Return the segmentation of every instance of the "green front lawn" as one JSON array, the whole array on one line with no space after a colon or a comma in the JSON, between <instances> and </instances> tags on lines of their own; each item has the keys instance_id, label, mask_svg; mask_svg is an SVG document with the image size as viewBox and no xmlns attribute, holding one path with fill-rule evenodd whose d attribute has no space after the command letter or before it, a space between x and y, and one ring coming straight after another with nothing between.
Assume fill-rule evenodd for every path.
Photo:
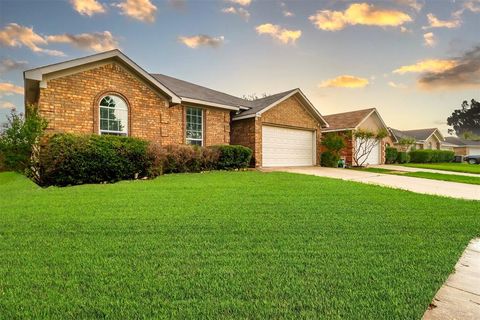
<instances>
[{"instance_id":1,"label":"green front lawn","mask_svg":"<svg viewBox=\"0 0 480 320\"><path fill-rule=\"evenodd\" d=\"M376 186L296 174L248 172L213 172L215 173L167 175L151 181L132 181L113 184L41 189L21 176L10 173L0 174L0 318L109 318L114 319L143 318L238 318L419 319L441 285L452 271L457 260L470 240L480 235L479 202L449 199Z\"/></svg>"},{"instance_id":2,"label":"green front lawn","mask_svg":"<svg viewBox=\"0 0 480 320\"><path fill-rule=\"evenodd\" d=\"M372 172L377 173L399 175L413 177L423 178L435 180L454 182L461 183L480 185L480 176L478 177L460 175L452 174L446 174L427 172L420 171L416 172L411 172L401 171L379 168L363 168L354 170L358 170Z\"/></svg>"},{"instance_id":3,"label":"green front lawn","mask_svg":"<svg viewBox=\"0 0 480 320\"><path fill-rule=\"evenodd\" d=\"M471 173L480 174L480 165L475 164L459 163L427 163L423 164L417 163L409 163L407 164L402 164L403 166L421 168L440 170L451 171L456 172Z\"/></svg>"}]
</instances>

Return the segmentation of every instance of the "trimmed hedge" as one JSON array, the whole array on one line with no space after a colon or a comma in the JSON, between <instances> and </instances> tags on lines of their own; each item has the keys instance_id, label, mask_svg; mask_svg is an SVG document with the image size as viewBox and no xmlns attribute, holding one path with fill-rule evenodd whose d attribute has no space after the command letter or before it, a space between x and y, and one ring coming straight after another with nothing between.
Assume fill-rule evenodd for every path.
<instances>
[{"instance_id":1,"label":"trimmed hedge","mask_svg":"<svg viewBox=\"0 0 480 320\"><path fill-rule=\"evenodd\" d=\"M338 161L340 160L340 156L337 154L333 152L329 151L324 151L321 155L321 166L324 167L338 167Z\"/></svg>"},{"instance_id":2,"label":"trimmed hedge","mask_svg":"<svg viewBox=\"0 0 480 320\"><path fill-rule=\"evenodd\" d=\"M153 174L158 174L161 170L152 170L156 155L148 150L148 142L135 138L105 135L90 135L56 134L49 138L47 142L42 147L40 153L40 184L46 186L51 185L64 186L91 183L114 182L123 180L147 177Z\"/></svg>"},{"instance_id":3,"label":"trimmed hedge","mask_svg":"<svg viewBox=\"0 0 480 320\"><path fill-rule=\"evenodd\" d=\"M397 154L397 162L401 164L404 163L408 163L410 161L410 157L408 153L407 152L399 151Z\"/></svg>"},{"instance_id":4,"label":"trimmed hedge","mask_svg":"<svg viewBox=\"0 0 480 320\"><path fill-rule=\"evenodd\" d=\"M395 161L397 161L398 154L398 150L396 148L390 147L386 147L385 153L386 157L386 163L389 164L395 163Z\"/></svg>"},{"instance_id":5,"label":"trimmed hedge","mask_svg":"<svg viewBox=\"0 0 480 320\"><path fill-rule=\"evenodd\" d=\"M414 150L409 153L410 157L410 162L415 163L431 163L446 162L450 162L454 159L454 155L455 155L453 151L441 150L432 150L426 149L428 150Z\"/></svg>"},{"instance_id":6,"label":"trimmed hedge","mask_svg":"<svg viewBox=\"0 0 480 320\"><path fill-rule=\"evenodd\" d=\"M240 145L219 145L211 147L213 150L217 150L219 152L219 156L217 164L215 169L224 170L239 169L248 167L252 158L252 153L253 153L251 149Z\"/></svg>"},{"instance_id":7,"label":"trimmed hedge","mask_svg":"<svg viewBox=\"0 0 480 320\"><path fill-rule=\"evenodd\" d=\"M89 135L55 134L42 145L39 158L40 184L44 186L54 185L59 186L76 185L90 183L114 182L123 180L155 177L164 173L198 172L219 169L225 170L245 168L249 165L252 155L252 150L243 146L231 145L225 145L210 147L202 147L185 145L162 147L156 144L135 138L106 135Z\"/></svg>"}]
</instances>

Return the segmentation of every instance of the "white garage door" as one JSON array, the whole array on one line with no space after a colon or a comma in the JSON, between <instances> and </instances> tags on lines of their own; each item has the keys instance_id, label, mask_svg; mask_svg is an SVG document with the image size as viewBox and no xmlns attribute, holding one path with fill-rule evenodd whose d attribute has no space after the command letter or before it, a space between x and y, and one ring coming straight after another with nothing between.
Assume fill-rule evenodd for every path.
<instances>
[{"instance_id":1,"label":"white garage door","mask_svg":"<svg viewBox=\"0 0 480 320\"><path fill-rule=\"evenodd\" d=\"M262 126L262 166L266 167L283 166L310 166L314 164L314 152L315 148L314 143L314 132L311 131L285 128L270 126Z\"/></svg>"},{"instance_id":2,"label":"white garage door","mask_svg":"<svg viewBox=\"0 0 480 320\"><path fill-rule=\"evenodd\" d=\"M477 147L473 148L468 148L468 155L480 155L480 148L476 148Z\"/></svg>"},{"instance_id":3,"label":"white garage door","mask_svg":"<svg viewBox=\"0 0 480 320\"><path fill-rule=\"evenodd\" d=\"M359 157L359 161L360 165L363 161L363 165L375 165L380 164L380 157L381 159L380 151L381 153L380 145L378 142L373 139L362 145L360 145L360 141L357 139L356 143L356 147L360 147L360 152L358 153ZM363 155L367 153L365 152L373 145L374 145L369 155Z\"/></svg>"}]
</instances>

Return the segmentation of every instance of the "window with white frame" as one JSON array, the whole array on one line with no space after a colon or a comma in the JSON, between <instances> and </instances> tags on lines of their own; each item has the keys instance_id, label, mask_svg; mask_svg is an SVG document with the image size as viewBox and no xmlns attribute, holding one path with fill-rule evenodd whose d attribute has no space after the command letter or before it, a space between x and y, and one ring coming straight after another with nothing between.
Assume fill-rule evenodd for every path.
<instances>
[{"instance_id":1,"label":"window with white frame","mask_svg":"<svg viewBox=\"0 0 480 320\"><path fill-rule=\"evenodd\" d=\"M186 140L187 144L202 146L203 144L203 110L200 108L188 107L186 111Z\"/></svg>"},{"instance_id":2,"label":"window with white frame","mask_svg":"<svg viewBox=\"0 0 480 320\"><path fill-rule=\"evenodd\" d=\"M107 95L101 99L99 107L99 130L100 134L121 135L128 135L128 107L125 101L121 97L114 95Z\"/></svg>"}]
</instances>

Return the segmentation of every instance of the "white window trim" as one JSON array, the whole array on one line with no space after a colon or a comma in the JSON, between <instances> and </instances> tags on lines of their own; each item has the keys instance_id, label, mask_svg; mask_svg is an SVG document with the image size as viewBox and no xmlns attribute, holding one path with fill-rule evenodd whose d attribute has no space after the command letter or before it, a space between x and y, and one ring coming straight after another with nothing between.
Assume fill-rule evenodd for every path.
<instances>
[{"instance_id":1,"label":"white window trim","mask_svg":"<svg viewBox=\"0 0 480 320\"><path fill-rule=\"evenodd\" d=\"M204 109L199 107L188 106L186 107L185 116L185 135L186 143L189 144L189 141L200 141L200 146L204 146L205 131L204 124L205 120L204 115ZM201 139L189 138L187 136L187 129L186 129L188 124L187 121L187 117L188 109L191 109L189 108L195 109L199 109L201 112L201 131L202 137Z\"/></svg>"},{"instance_id":2,"label":"white window trim","mask_svg":"<svg viewBox=\"0 0 480 320\"><path fill-rule=\"evenodd\" d=\"M98 106L98 133L99 135L106 134L114 134L122 136L129 136L129 107L127 103L124 98L117 94L106 94L101 97L98 101L99 101ZM105 106L101 106L100 104L103 99L108 96L115 96L119 98L124 102L126 106L127 116L127 123L125 132L116 131L112 130L102 130L101 127L101 108L114 109L116 109Z\"/></svg>"}]
</instances>

